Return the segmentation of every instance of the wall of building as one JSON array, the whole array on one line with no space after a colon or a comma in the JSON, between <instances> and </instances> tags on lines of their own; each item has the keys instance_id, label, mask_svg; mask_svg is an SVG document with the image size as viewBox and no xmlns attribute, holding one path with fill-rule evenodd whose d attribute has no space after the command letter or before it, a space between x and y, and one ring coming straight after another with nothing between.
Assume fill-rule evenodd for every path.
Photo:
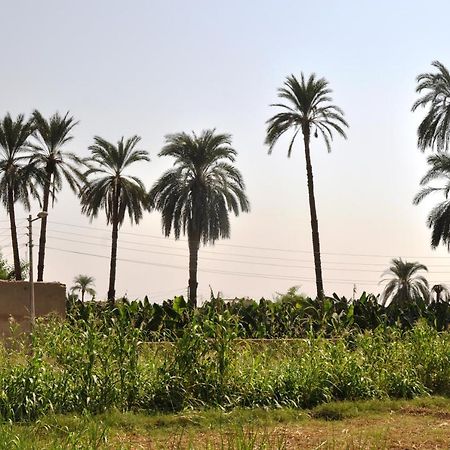
<instances>
[{"instance_id":1,"label":"wall of building","mask_svg":"<svg viewBox=\"0 0 450 450\"><path fill-rule=\"evenodd\" d=\"M29 283L26 281L0 281L0 335L6 336L10 334L10 324L11 318L18 324L21 330L26 331L30 330L30 304ZM65 317L65 309L66 287L60 283L34 282L35 294L35 307L36 317L44 316L52 313L61 317Z\"/></svg>"}]
</instances>

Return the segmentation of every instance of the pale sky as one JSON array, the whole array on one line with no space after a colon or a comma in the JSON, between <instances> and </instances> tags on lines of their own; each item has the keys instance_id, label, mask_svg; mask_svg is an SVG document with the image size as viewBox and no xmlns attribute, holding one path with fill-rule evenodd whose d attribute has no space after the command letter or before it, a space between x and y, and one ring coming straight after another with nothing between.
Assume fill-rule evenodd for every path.
<instances>
[{"instance_id":1,"label":"pale sky","mask_svg":"<svg viewBox=\"0 0 450 450\"><path fill-rule=\"evenodd\" d=\"M326 293L351 296L354 283L359 295L364 289L378 294L380 276L394 256L417 260L429 266L429 282L450 283L450 257L446 249L430 250L430 233L425 224L429 210L440 198L431 198L419 206L411 205L420 179L426 170L425 157L416 147L416 130L422 114L410 112L415 98L415 76L431 69L430 63L437 59L450 67L448 18L450 5L447 1L322 1L179 1L47 0L1 1L0 38L2 43L0 79L0 114L30 113L35 107L46 115L69 110L79 122L69 149L85 157L95 134L112 141L135 134L142 136L141 148L148 150L152 161L134 168L149 188L173 161L156 157L167 133L213 128L231 134L238 154L237 165L246 181L252 212L232 220L231 238L199 251L199 295L207 300L210 286L227 297L270 297L297 284L304 293L315 294L314 273L304 157L301 139L288 160L286 140L280 142L270 157L264 144L265 122L276 111L267 106L276 100L276 91L287 75L314 72L329 79L335 103L343 109L350 125L347 142L337 136L330 155L321 140L313 140L312 153ZM186 292L188 259L187 242L162 237L159 212L147 214L139 226L124 225L120 238L116 293L134 299L148 295L153 302ZM66 186L50 214L45 279L71 284L75 274L94 275L99 298L106 296L109 267L110 232L103 215L91 223L81 215L78 200ZM11 256L5 210L0 216L0 245L5 256ZM25 229L21 227L21 243L26 241ZM35 221L34 234L38 238L39 226ZM18 211L18 217L25 218L26 212Z\"/></svg>"}]
</instances>

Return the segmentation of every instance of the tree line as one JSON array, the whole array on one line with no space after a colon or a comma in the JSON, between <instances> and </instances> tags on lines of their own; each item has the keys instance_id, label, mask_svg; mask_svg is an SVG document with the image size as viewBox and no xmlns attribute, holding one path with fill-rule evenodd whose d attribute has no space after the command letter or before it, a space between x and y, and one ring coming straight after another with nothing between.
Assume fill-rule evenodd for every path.
<instances>
[{"instance_id":1,"label":"tree line","mask_svg":"<svg viewBox=\"0 0 450 450\"><path fill-rule=\"evenodd\" d=\"M112 228L108 296L109 302L114 303L116 274L117 246L120 228L127 216L131 223L139 224L145 211L160 211L162 218L162 231L165 236L173 234L177 240L182 234L187 236L189 249L189 301L194 307L197 302L197 265L200 245L230 237L229 213L236 215L250 210L243 177L235 165L237 151L233 148L231 135L207 128L199 134L181 132L167 135L159 156L174 158L173 168L166 171L148 191L141 179L129 173L130 165L149 162L149 152L138 148L141 138L136 135L113 142L96 135L89 147L90 157L83 158L68 150L68 145L73 138L73 129L79 123L68 113L62 115L58 112L47 118L36 109L28 119L22 113L14 119L8 112L0 122L0 197L9 217L15 280L22 280L22 268L18 244L15 207L18 202L29 211L31 199L37 200L45 213L53 206L57 194L66 183L80 199L82 213L95 219L102 210ZM302 72L299 78L294 75L288 76L278 91L279 102L271 105L279 111L268 119L265 143L271 152L281 136L288 132L292 133L287 154L290 158L298 134L303 137L315 272L317 298L323 301L324 294L318 220L317 216L311 155L311 139L321 137L329 152L335 134L345 138L348 125L340 108L332 103L331 90L328 81L313 74L307 77ZM431 244L434 249L441 241L450 248L450 156L447 152L450 140L450 74L442 63L435 61L436 73L425 73L418 76L417 92L422 95L413 105L413 112L420 107L429 108L418 128L418 146L423 151L430 149L435 152L428 158L429 170L420 183L423 187L414 200L417 204L430 193L441 192L446 199L431 210L427 224L432 230ZM44 279L46 239L48 216L41 218L38 259L38 282ZM439 187L428 186L431 180L444 179L444 185Z\"/></svg>"}]
</instances>

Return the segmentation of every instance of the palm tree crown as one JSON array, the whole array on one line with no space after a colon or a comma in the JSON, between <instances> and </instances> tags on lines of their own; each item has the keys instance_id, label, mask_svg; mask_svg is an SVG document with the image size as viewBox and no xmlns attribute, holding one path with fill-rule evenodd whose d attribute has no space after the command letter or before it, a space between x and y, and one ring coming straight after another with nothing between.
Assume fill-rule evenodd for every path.
<instances>
[{"instance_id":1,"label":"palm tree crown","mask_svg":"<svg viewBox=\"0 0 450 450\"><path fill-rule=\"evenodd\" d=\"M444 284L435 284L431 289L430 294L431 298L432 297L434 293L435 296L434 301L437 303L444 302L448 302L448 300L450 296L450 291L448 287Z\"/></svg>"},{"instance_id":2,"label":"palm tree crown","mask_svg":"<svg viewBox=\"0 0 450 450\"><path fill-rule=\"evenodd\" d=\"M391 267L383 274L391 276L387 279L383 279L382 282L388 282L384 289L382 296L382 305L393 304L397 306L405 306L411 302L422 299L428 303L429 295L429 288L427 280L421 275L416 274L420 271L428 271L426 266L417 262L407 262L399 258L391 260Z\"/></svg>"},{"instance_id":3,"label":"palm tree crown","mask_svg":"<svg viewBox=\"0 0 450 450\"><path fill-rule=\"evenodd\" d=\"M74 281L74 286L72 286L71 291L73 293L77 292L81 292L81 300L84 301L85 292L93 297L97 294L94 288L95 283L95 279L93 277L86 275L82 275L80 274L74 278L73 283Z\"/></svg>"},{"instance_id":4,"label":"palm tree crown","mask_svg":"<svg viewBox=\"0 0 450 450\"><path fill-rule=\"evenodd\" d=\"M7 202L8 186L12 189L14 196L14 202L21 201L28 210L29 208L29 193L34 191L33 186L26 175L30 175L30 170L27 166L27 161L30 155L29 152L28 140L33 130L33 126L32 121L25 121L24 116L20 115L14 121L8 113L0 123L0 171L1 175L0 186L0 193L3 203L7 206Z\"/></svg>"},{"instance_id":5,"label":"palm tree crown","mask_svg":"<svg viewBox=\"0 0 450 450\"><path fill-rule=\"evenodd\" d=\"M150 207L161 212L163 233L168 237L173 229L176 240L182 233L188 236L190 257L189 264L189 301L192 306L196 306L197 292L197 264L200 242L211 243L220 238L228 238L230 234L229 212L233 212L237 217L241 211L248 212L250 208L249 202L245 194L245 185L241 174L233 165L237 153L231 146L231 135L216 133L214 129L204 130L198 137L196 134L178 133L166 136L166 144L158 155L175 157L174 167L162 175L152 188L149 194Z\"/></svg>"},{"instance_id":6,"label":"palm tree crown","mask_svg":"<svg viewBox=\"0 0 450 450\"><path fill-rule=\"evenodd\" d=\"M428 156L427 161L430 167L428 171L421 181L422 189L415 197L413 201L416 205L430 194L436 192L443 194L444 200L436 205L431 211L428 217L427 222L428 227L432 229L431 245L433 249L439 245L441 241L450 249L450 202L448 198L450 191L450 156L445 153L438 153ZM443 185L438 187L425 185L434 180L444 180Z\"/></svg>"},{"instance_id":7,"label":"palm tree crown","mask_svg":"<svg viewBox=\"0 0 450 450\"><path fill-rule=\"evenodd\" d=\"M286 131L293 130L293 134L288 149L288 156L290 157L293 145L299 131L309 136L312 128L316 137L320 134L323 138L328 151L331 151L331 142L333 138L333 130L346 139L344 128L349 126L343 117L344 113L340 108L330 103L333 99L328 95L332 93L328 81L324 78L317 78L313 73L307 80L302 72L299 82L294 75L288 76L283 87L278 89L278 97L287 100L287 104L280 103L270 105L284 109L267 121L268 125L266 140L270 153L278 140Z\"/></svg>"},{"instance_id":8,"label":"palm tree crown","mask_svg":"<svg viewBox=\"0 0 450 450\"><path fill-rule=\"evenodd\" d=\"M147 194L143 183L139 178L125 173L133 163L141 161L149 161L148 152L134 148L140 142L140 137L134 136L126 140L122 137L115 145L98 136L94 138L95 143L89 147L92 156L87 163L89 167L85 175L88 180L80 193L82 212L92 218L97 217L100 210L105 210L107 223L112 225L112 238L108 300L114 304L118 233L119 226L123 223L127 213L131 222L138 223L142 217L144 209L147 205Z\"/></svg>"},{"instance_id":9,"label":"palm tree crown","mask_svg":"<svg viewBox=\"0 0 450 450\"><path fill-rule=\"evenodd\" d=\"M15 213L15 203L19 201L24 205L26 209L30 209L29 196L30 192L37 196L32 183L32 179L34 174L32 166L26 164L29 157L29 153L28 140L33 130L33 125L31 121L26 121L23 115L19 115L14 121L8 113L0 123L0 201L6 206L10 221L11 235L14 263L14 271L16 279L22 280L22 273L19 253Z\"/></svg>"},{"instance_id":10,"label":"palm tree crown","mask_svg":"<svg viewBox=\"0 0 450 450\"><path fill-rule=\"evenodd\" d=\"M29 162L41 169L45 174L44 179L49 185L53 200L55 200L55 193L61 189L64 178L73 191L78 193L83 179L83 175L79 167L83 165L82 161L75 153L64 150L66 146L73 138L71 131L78 123L67 112L63 117L57 112L48 119L44 118L40 112L36 110L33 113L33 120L35 128L33 135L35 142L30 146L34 152Z\"/></svg>"},{"instance_id":11,"label":"palm tree crown","mask_svg":"<svg viewBox=\"0 0 450 450\"><path fill-rule=\"evenodd\" d=\"M417 83L416 92L420 94L425 93L413 105L412 110L414 111L420 107L430 106L425 116L418 128L418 146L423 152L427 147L434 148L439 151L448 149L450 137L450 74L446 67L438 61L434 61L431 65L437 69L437 73L426 73L420 74L417 78Z\"/></svg>"},{"instance_id":12,"label":"palm tree crown","mask_svg":"<svg viewBox=\"0 0 450 450\"><path fill-rule=\"evenodd\" d=\"M94 139L95 143L89 147L91 158L87 161L89 168L85 174L87 178L94 176L98 176L85 184L81 191L82 212L94 218L98 216L99 210L105 210L108 225L113 222L114 214L117 213L118 224L122 224L127 212L131 222L138 223L144 213L145 187L142 181L138 178L125 173L131 164L141 161L149 161L148 153L143 150L134 149L140 140L137 135L126 140L122 137L116 146L100 137L96 136ZM117 201L117 210L114 208Z\"/></svg>"},{"instance_id":13,"label":"palm tree crown","mask_svg":"<svg viewBox=\"0 0 450 450\"><path fill-rule=\"evenodd\" d=\"M278 89L278 97L287 101L283 103L277 103L270 106L282 108L282 111L270 118L267 122L268 126L265 143L269 146L269 155L280 137L288 131L294 131L288 149L288 157L290 157L294 143L300 130L303 136L311 222L314 261L315 267L317 298L322 301L324 293L321 264L319 231L315 199L312 165L310 151L310 144L311 132L314 131L315 137L322 136L328 151L331 151L331 143L334 131L346 139L346 134L344 130L348 125L343 117L344 113L340 108L332 104L330 95L332 91L328 86L328 81L323 78L318 78L313 73L307 80L302 72L299 81L294 75L288 76L282 88Z\"/></svg>"},{"instance_id":14,"label":"palm tree crown","mask_svg":"<svg viewBox=\"0 0 450 450\"><path fill-rule=\"evenodd\" d=\"M180 237L181 232L204 243L213 242L220 238L229 238L230 232L229 211L238 216L241 209L244 213L249 211L249 203L245 193L245 185L241 174L231 163L235 162L236 151L231 147L231 136L227 134L216 134L214 129L203 131L200 136L183 133L172 134L166 137L166 144L158 156L171 156L175 158L174 168L163 174L150 191L150 203L152 207L162 212L162 221L163 231L166 236L170 235L172 228L176 239Z\"/></svg>"}]
</instances>

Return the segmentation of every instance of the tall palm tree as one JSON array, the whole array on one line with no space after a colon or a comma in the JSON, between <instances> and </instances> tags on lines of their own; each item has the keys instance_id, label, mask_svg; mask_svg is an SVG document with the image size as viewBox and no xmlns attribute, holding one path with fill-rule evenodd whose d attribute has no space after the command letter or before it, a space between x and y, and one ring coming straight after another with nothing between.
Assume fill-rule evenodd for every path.
<instances>
[{"instance_id":1,"label":"tall palm tree","mask_svg":"<svg viewBox=\"0 0 450 450\"><path fill-rule=\"evenodd\" d=\"M30 207L29 200L29 193L34 190L30 179L32 174L31 167L26 165L26 161L29 157L27 142L33 130L32 122L25 120L23 115L19 115L14 121L8 113L0 122L0 197L2 202L6 207L9 216L14 266L14 273L16 280L22 280L22 270L19 252L16 222L15 211L15 203L19 201L24 205L27 210Z\"/></svg>"},{"instance_id":2,"label":"tall palm tree","mask_svg":"<svg viewBox=\"0 0 450 450\"><path fill-rule=\"evenodd\" d=\"M158 156L170 156L175 158L174 167L163 174L156 182L149 193L150 207L162 212L162 227L164 235L169 236L173 228L175 239L179 239L181 233L188 236L189 256L189 301L191 306L197 307L197 276L198 254L200 243L213 243L220 238L229 238L230 234L229 212L239 215L240 210L247 213L250 207L245 192L245 185L241 174L233 165L237 153L231 146L231 135L216 133L214 129L205 130L198 136L194 133L190 135L183 132L166 136L165 145Z\"/></svg>"},{"instance_id":3,"label":"tall palm tree","mask_svg":"<svg viewBox=\"0 0 450 450\"><path fill-rule=\"evenodd\" d=\"M91 157L88 163L90 167L85 174L87 181L80 193L82 212L92 218L97 217L100 210L105 209L107 223L112 225L112 237L108 301L113 305L115 300L115 289L117 254L118 232L120 227L123 223L127 212L131 223L138 223L142 217L143 211L147 204L147 194L143 183L139 178L124 173L133 163L150 160L146 151L135 149L141 137L134 136L126 140L122 137L115 145L96 135L94 139L95 143L89 147ZM89 179L92 175L95 179Z\"/></svg>"},{"instance_id":4,"label":"tall palm tree","mask_svg":"<svg viewBox=\"0 0 450 450\"><path fill-rule=\"evenodd\" d=\"M430 194L437 192L443 194L444 200L436 205L431 211L428 217L427 222L428 227L432 229L431 245L433 249L437 247L441 241L450 249L450 200L448 199L450 191L450 155L440 152L432 155L427 158L428 165L430 166L428 171L422 179L420 183L423 187L419 193L414 198L413 203L417 204ZM427 184L435 180L443 180L443 185L438 187L432 186L427 186Z\"/></svg>"},{"instance_id":5,"label":"tall palm tree","mask_svg":"<svg viewBox=\"0 0 450 450\"><path fill-rule=\"evenodd\" d=\"M33 113L33 120L35 128L33 135L34 141L31 147L34 152L30 160L30 164L41 172L41 179L43 195L42 210L48 213L50 196L54 203L56 192L61 190L64 179L74 192L78 193L84 176L80 170L83 161L73 153L65 150L66 145L74 138L71 134L73 128L77 123L67 112L63 117L57 112L48 119L44 118L40 112L36 110ZM39 244L37 281L43 281L45 256L47 221L47 215L41 219L41 226Z\"/></svg>"},{"instance_id":6,"label":"tall palm tree","mask_svg":"<svg viewBox=\"0 0 450 450\"><path fill-rule=\"evenodd\" d=\"M380 282L388 282L382 294L382 305L391 304L401 307L422 298L427 303L429 299L429 288L427 280L423 276L418 274L419 271L428 271L426 266L417 262L407 262L399 258L391 260L391 266L383 275L389 275L389 279L384 279Z\"/></svg>"},{"instance_id":7,"label":"tall palm tree","mask_svg":"<svg viewBox=\"0 0 450 450\"><path fill-rule=\"evenodd\" d=\"M295 139L300 131L303 136L303 140L306 164L307 181L309 200L316 282L317 297L322 300L324 293L321 264L319 231L314 190L313 173L311 160L310 147L311 135L314 131L314 137L321 135L329 153L331 149L331 143L334 131L346 139L344 128L349 126L343 118L344 114L342 110L331 103L332 99L329 95L332 91L327 80L323 78L318 78L313 73L307 80L302 72L299 80L293 75L287 77L283 87L278 89L278 97L287 102L270 105L281 108L282 111L270 118L267 122L267 133L265 142L269 147L269 155L280 137L292 129L293 133L288 149L288 157L290 157Z\"/></svg>"},{"instance_id":8,"label":"tall palm tree","mask_svg":"<svg viewBox=\"0 0 450 450\"><path fill-rule=\"evenodd\" d=\"M447 68L443 64L438 61L434 61L431 65L437 69L437 73L426 73L420 74L417 78L417 83L416 92L420 94L425 93L413 105L412 110L414 111L420 107L429 107L428 111L417 129L418 138L418 146L423 152L427 147L434 148L439 151L448 149L450 137L450 74Z\"/></svg>"},{"instance_id":9,"label":"tall palm tree","mask_svg":"<svg viewBox=\"0 0 450 450\"><path fill-rule=\"evenodd\" d=\"M73 283L74 281L74 286L72 286L71 291L72 293L81 292L81 299L83 303L84 301L85 293L87 293L93 297L97 294L94 288L95 284L95 280L93 277L86 275L82 275L80 274L74 278Z\"/></svg>"}]
</instances>

